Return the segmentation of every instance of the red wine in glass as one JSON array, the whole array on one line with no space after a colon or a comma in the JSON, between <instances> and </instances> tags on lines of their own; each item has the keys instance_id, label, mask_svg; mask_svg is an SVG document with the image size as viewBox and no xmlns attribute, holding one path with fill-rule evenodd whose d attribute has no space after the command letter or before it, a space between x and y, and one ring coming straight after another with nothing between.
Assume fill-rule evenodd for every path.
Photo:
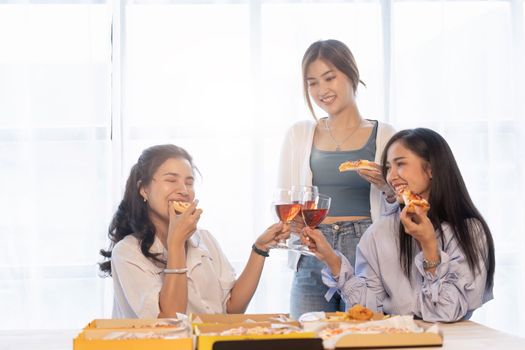
<instances>
[{"instance_id":1,"label":"red wine in glass","mask_svg":"<svg viewBox=\"0 0 525 350\"><path fill-rule=\"evenodd\" d=\"M302 205L301 214L305 224L312 229L316 228L326 217L330 208L331 198L323 194L315 194L304 192L302 198ZM295 244L291 249L305 255L315 255L315 253L311 252L307 246L300 244Z\"/></svg>"},{"instance_id":2,"label":"red wine in glass","mask_svg":"<svg viewBox=\"0 0 525 350\"><path fill-rule=\"evenodd\" d=\"M275 206L277 214L277 215L281 221L285 223L289 223L298 215L300 211L302 206L298 203L293 203L289 204L276 204Z\"/></svg>"},{"instance_id":3,"label":"red wine in glass","mask_svg":"<svg viewBox=\"0 0 525 350\"><path fill-rule=\"evenodd\" d=\"M300 212L302 205L298 202L294 202L298 196L297 191L284 188L279 188L274 191L273 206L278 217L280 221L286 224L290 224L294 219ZM289 249L285 239L281 239L271 248Z\"/></svg>"},{"instance_id":4,"label":"red wine in glass","mask_svg":"<svg viewBox=\"0 0 525 350\"><path fill-rule=\"evenodd\" d=\"M315 228L316 227L323 221L326 216L328 212L328 208L318 209L307 209L303 208L302 210L302 214L305 224L311 228Z\"/></svg>"}]
</instances>

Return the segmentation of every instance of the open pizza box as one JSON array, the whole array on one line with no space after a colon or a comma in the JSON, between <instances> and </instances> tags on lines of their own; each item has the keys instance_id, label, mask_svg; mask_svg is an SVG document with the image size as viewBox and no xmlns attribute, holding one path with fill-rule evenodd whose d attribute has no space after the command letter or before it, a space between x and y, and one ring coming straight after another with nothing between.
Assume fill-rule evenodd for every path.
<instances>
[{"instance_id":1,"label":"open pizza box","mask_svg":"<svg viewBox=\"0 0 525 350\"><path fill-rule=\"evenodd\" d=\"M242 323L218 324L194 324L194 332L197 338L197 350L213 350L213 347L216 342L225 341L239 341L272 339L276 340L281 339L311 339L316 338L316 334L313 332L304 332L299 326L299 322L279 323L262 322L248 323ZM251 329L259 327L264 328L287 328L291 327L291 332L284 334L253 334L231 335L219 335L222 332L243 327L245 329Z\"/></svg>"},{"instance_id":2,"label":"open pizza box","mask_svg":"<svg viewBox=\"0 0 525 350\"><path fill-rule=\"evenodd\" d=\"M271 313L267 314L191 314L189 318L190 319L190 323L194 325L199 324L223 324L246 323L259 323L263 322L276 323L287 323L296 321L292 319L288 315L290 314L275 313Z\"/></svg>"},{"instance_id":3,"label":"open pizza box","mask_svg":"<svg viewBox=\"0 0 525 350\"><path fill-rule=\"evenodd\" d=\"M113 329L93 328L85 328L78 336L73 339L73 350L148 350L152 349L159 350L170 350L174 349L185 350L193 350L193 339L189 333L185 333L175 332L168 328L117 328Z\"/></svg>"},{"instance_id":4,"label":"open pizza box","mask_svg":"<svg viewBox=\"0 0 525 350\"><path fill-rule=\"evenodd\" d=\"M344 336L336 342L335 347L336 349L343 348L391 348L406 347L441 346L443 345L443 338L442 334L424 333L412 334L408 333L406 334L349 334ZM329 349L334 347L328 347L324 345L325 349Z\"/></svg>"},{"instance_id":5,"label":"open pizza box","mask_svg":"<svg viewBox=\"0 0 525 350\"><path fill-rule=\"evenodd\" d=\"M381 314L374 314L370 321L358 321L354 320L346 321L338 321L334 320L329 317L323 317L316 321L312 318L306 317L307 321L304 321L305 317L301 316L301 323L305 331L312 331L316 333L318 337L323 338L323 345L325 349L351 348L375 348L398 347L431 346L442 346L443 342L443 335L437 324L430 324L413 320L413 316L385 316ZM331 316L328 312L325 316Z\"/></svg>"},{"instance_id":6,"label":"open pizza box","mask_svg":"<svg viewBox=\"0 0 525 350\"><path fill-rule=\"evenodd\" d=\"M346 312L310 312L305 314L303 314L299 319L299 323L304 324L310 322L330 322L328 323L337 322L360 323L364 321L354 320L347 317L348 313ZM374 312L370 320L375 321L382 320L388 317L381 313L376 313Z\"/></svg>"}]
</instances>

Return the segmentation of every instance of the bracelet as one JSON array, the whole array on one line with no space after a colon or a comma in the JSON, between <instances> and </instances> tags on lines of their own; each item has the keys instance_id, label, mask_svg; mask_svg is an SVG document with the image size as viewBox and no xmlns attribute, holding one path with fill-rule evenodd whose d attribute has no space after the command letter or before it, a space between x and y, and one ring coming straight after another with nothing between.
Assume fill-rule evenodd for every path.
<instances>
[{"instance_id":1,"label":"bracelet","mask_svg":"<svg viewBox=\"0 0 525 350\"><path fill-rule=\"evenodd\" d=\"M262 250L258 248L257 248L255 244L253 244L252 247L252 249L255 253L264 257L269 257L269 252L267 251Z\"/></svg>"},{"instance_id":2,"label":"bracelet","mask_svg":"<svg viewBox=\"0 0 525 350\"><path fill-rule=\"evenodd\" d=\"M187 272L188 270L188 268L186 267L184 268L178 268L172 269L166 268L162 271L166 274L183 274Z\"/></svg>"},{"instance_id":3,"label":"bracelet","mask_svg":"<svg viewBox=\"0 0 525 350\"><path fill-rule=\"evenodd\" d=\"M434 268L440 265L441 263L441 257L438 257L440 258L436 261L432 261L425 259L423 259L423 269L425 270Z\"/></svg>"}]
</instances>

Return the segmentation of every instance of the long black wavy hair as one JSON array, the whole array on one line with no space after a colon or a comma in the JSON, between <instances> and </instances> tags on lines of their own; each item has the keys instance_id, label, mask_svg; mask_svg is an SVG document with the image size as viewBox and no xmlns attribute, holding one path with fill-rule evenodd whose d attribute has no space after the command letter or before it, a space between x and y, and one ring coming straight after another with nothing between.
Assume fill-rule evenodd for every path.
<instances>
[{"instance_id":1,"label":"long black wavy hair","mask_svg":"<svg viewBox=\"0 0 525 350\"><path fill-rule=\"evenodd\" d=\"M487 286L492 286L495 269L495 255L493 238L486 222L473 203L467 189L450 147L443 137L433 130L420 128L398 131L386 145L382 156L383 176L386 180L387 171L386 166L389 148L396 142L400 142L411 151L427 162L432 172L432 178L429 199L430 209L428 215L435 228L441 233L441 223L446 222L450 225L461 249L465 255L470 269L473 274L481 269L479 265L480 257L486 261L487 271ZM414 256L413 247L415 239L406 233L403 225L400 225L399 232L400 254L400 263L406 276L409 277ZM474 223L481 226L485 235L485 242L470 231Z\"/></svg>"},{"instance_id":2,"label":"long black wavy hair","mask_svg":"<svg viewBox=\"0 0 525 350\"><path fill-rule=\"evenodd\" d=\"M99 267L102 273L107 276L111 276L111 260L112 250L116 243L129 235L133 235L139 240L141 251L144 255L155 263L164 264L165 262L158 258L158 254L154 254L149 251L154 241L155 235L155 227L150 219L148 215L148 204L139 193L141 187L149 185L157 169L168 159L172 158L187 159L193 169L195 169L192 158L188 152L182 148L171 144L165 145L159 145L148 148L143 151L136 164L132 167L126 184L124 196L118 207L109 226L108 235L111 242L108 250L101 249L100 254L105 258L103 262L99 263Z\"/></svg>"}]
</instances>

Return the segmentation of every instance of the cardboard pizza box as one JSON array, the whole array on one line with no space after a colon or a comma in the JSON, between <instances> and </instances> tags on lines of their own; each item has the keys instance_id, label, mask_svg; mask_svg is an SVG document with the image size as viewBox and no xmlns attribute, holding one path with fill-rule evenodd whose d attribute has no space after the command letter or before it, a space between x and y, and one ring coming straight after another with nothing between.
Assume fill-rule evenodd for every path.
<instances>
[{"instance_id":1,"label":"cardboard pizza box","mask_svg":"<svg viewBox=\"0 0 525 350\"><path fill-rule=\"evenodd\" d=\"M316 338L316 334L313 332L305 332L301 330L297 322L293 322L289 324L282 323L278 324L274 324L267 322L245 323L218 324L203 324L194 326L194 331L197 338L196 342L198 350L213 350L214 345L216 342L229 341L241 341L272 339L276 340L281 339L311 339ZM218 333L223 331L240 327L246 328L265 327L281 327L285 325L290 325L298 329L297 330L287 334L260 334L238 335L224 335L208 334L211 333ZM244 345L249 346L249 344Z\"/></svg>"},{"instance_id":2,"label":"cardboard pizza box","mask_svg":"<svg viewBox=\"0 0 525 350\"><path fill-rule=\"evenodd\" d=\"M107 329L98 329L93 328L89 329L84 329L78 336L73 339L73 350L149 350L153 349L158 350L171 350L175 349L182 350L193 350L193 341L192 337L177 338L171 339L104 339L104 338L125 332L132 334L143 333L152 334L162 336L162 334L170 333L169 329L142 328L138 329L127 329L123 328Z\"/></svg>"}]
</instances>

